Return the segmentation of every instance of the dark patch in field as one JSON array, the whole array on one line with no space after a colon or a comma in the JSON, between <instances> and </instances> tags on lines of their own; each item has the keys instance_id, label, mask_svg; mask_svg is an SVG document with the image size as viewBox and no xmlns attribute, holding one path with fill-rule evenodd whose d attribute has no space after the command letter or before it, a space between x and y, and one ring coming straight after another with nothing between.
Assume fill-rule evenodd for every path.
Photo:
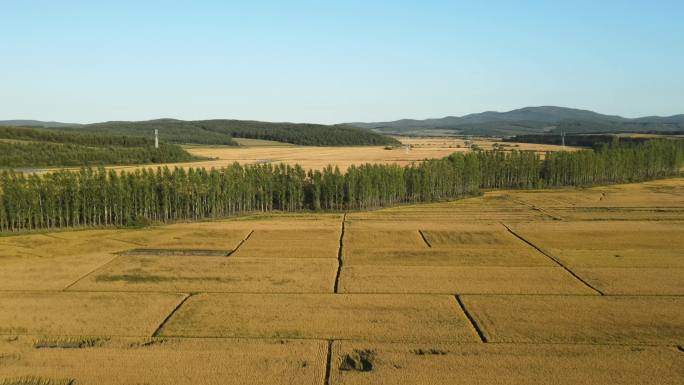
<instances>
[{"instance_id":1,"label":"dark patch in field","mask_svg":"<svg viewBox=\"0 0 684 385\"><path fill-rule=\"evenodd\" d=\"M233 251L229 250L201 249L162 249L140 248L128 250L117 253L118 255L127 256L227 256Z\"/></svg>"},{"instance_id":2,"label":"dark patch in field","mask_svg":"<svg viewBox=\"0 0 684 385\"><path fill-rule=\"evenodd\" d=\"M99 275L95 277L95 282L115 282L138 283L150 283L173 282L180 282L178 281L190 282L194 281L201 282L219 282L223 283L235 281L234 279L223 277L185 277L179 276L175 277L171 276L166 276L142 274L123 274L119 275Z\"/></svg>"},{"instance_id":3,"label":"dark patch in field","mask_svg":"<svg viewBox=\"0 0 684 385\"><path fill-rule=\"evenodd\" d=\"M163 338L149 338L141 341L137 341L130 344L129 347L134 348L141 348L155 346L164 344L168 342L168 340Z\"/></svg>"},{"instance_id":4,"label":"dark patch in field","mask_svg":"<svg viewBox=\"0 0 684 385\"><path fill-rule=\"evenodd\" d=\"M53 348L72 349L78 349L98 346L107 341L105 338L93 337L86 337L80 338L74 337L76 338L43 338L38 340L34 343L33 347L37 349Z\"/></svg>"},{"instance_id":5,"label":"dark patch in field","mask_svg":"<svg viewBox=\"0 0 684 385\"><path fill-rule=\"evenodd\" d=\"M75 380L73 379L59 379L47 378L31 376L22 376L24 377L5 378L0 381L0 385L72 385Z\"/></svg>"},{"instance_id":6,"label":"dark patch in field","mask_svg":"<svg viewBox=\"0 0 684 385\"><path fill-rule=\"evenodd\" d=\"M430 349L418 349L410 351L414 354L422 356L425 355L447 355L447 353L449 352L441 350L432 348Z\"/></svg>"},{"instance_id":7,"label":"dark patch in field","mask_svg":"<svg viewBox=\"0 0 684 385\"><path fill-rule=\"evenodd\" d=\"M344 371L354 371L367 372L373 370L373 362L375 358L375 352L371 350L355 350L350 354L345 354L342 358L339 368L339 370Z\"/></svg>"}]
</instances>

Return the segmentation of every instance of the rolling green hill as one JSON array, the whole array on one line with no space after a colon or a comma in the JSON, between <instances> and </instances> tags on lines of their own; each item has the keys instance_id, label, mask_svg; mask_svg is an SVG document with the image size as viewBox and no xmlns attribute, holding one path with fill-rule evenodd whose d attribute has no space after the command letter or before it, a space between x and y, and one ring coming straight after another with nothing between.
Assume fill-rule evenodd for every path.
<instances>
[{"instance_id":1,"label":"rolling green hill","mask_svg":"<svg viewBox=\"0 0 684 385\"><path fill-rule=\"evenodd\" d=\"M73 132L22 127L0 127L0 168L51 167L74 166L89 166L119 164L135 164L181 162L197 159L175 144L160 143L160 147L155 150L153 140L139 137L82 134Z\"/></svg>"},{"instance_id":2,"label":"rolling green hill","mask_svg":"<svg viewBox=\"0 0 684 385\"><path fill-rule=\"evenodd\" d=\"M63 131L68 130L73 132L84 133L153 138L155 128L159 131L160 140L171 143L182 144L238 145L232 137L270 140L301 145L320 146L345 146L388 145L399 144L395 139L366 129L344 125L327 125L300 123L274 123L254 121L234 120L212 120L186 121L170 119L159 119L155 120L134 122L117 121L56 128Z\"/></svg>"}]
</instances>

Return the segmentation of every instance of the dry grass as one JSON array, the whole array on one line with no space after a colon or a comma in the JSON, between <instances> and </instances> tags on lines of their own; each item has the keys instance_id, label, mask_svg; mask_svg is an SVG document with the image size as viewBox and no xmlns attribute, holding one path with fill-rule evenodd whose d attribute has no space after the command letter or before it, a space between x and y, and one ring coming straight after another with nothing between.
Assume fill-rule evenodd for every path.
<instances>
[{"instance_id":1,"label":"dry grass","mask_svg":"<svg viewBox=\"0 0 684 385\"><path fill-rule=\"evenodd\" d=\"M347 293L432 293L455 294L475 293L504 294L594 294L596 293L559 267L466 267L444 266L347 266L343 269L340 281L341 291Z\"/></svg>"},{"instance_id":2,"label":"dry grass","mask_svg":"<svg viewBox=\"0 0 684 385\"><path fill-rule=\"evenodd\" d=\"M9 343L0 343L0 352L5 352L17 359L2 361L0 368L0 383L6 378L32 376L45 379L69 377L75 379L74 384L120 385L125 384L173 385L188 384L257 384L261 385L298 384L320 384L324 383L327 344L323 341L274 341L203 339L169 339L162 343L144 345L143 339L122 339L116 338L99 347L88 349L34 349L29 338ZM18 384L64 384L57 382L14 382Z\"/></svg>"},{"instance_id":3,"label":"dry grass","mask_svg":"<svg viewBox=\"0 0 684 385\"><path fill-rule=\"evenodd\" d=\"M162 331L163 336L223 337L279 338L354 339L385 341L477 341L477 337L453 297L416 295L405 296L383 295L345 295L341 294L301 295L204 294L191 297L179 311L175 313Z\"/></svg>"},{"instance_id":4,"label":"dry grass","mask_svg":"<svg viewBox=\"0 0 684 385\"><path fill-rule=\"evenodd\" d=\"M589 343L612 344L677 344L684 340L684 297L615 297L583 296L488 296L466 295L462 299L470 313L483 330L489 341L496 342L525 343L561 343L582 344Z\"/></svg>"},{"instance_id":5,"label":"dry grass","mask_svg":"<svg viewBox=\"0 0 684 385\"><path fill-rule=\"evenodd\" d=\"M44 292L29 293L17 292L2 292L0 296L0 334L68 335L72 336L89 335L93 336L102 335L122 336L137 335L151 335L169 312L173 309L183 296L178 294L150 293L146 294L128 293L90 293Z\"/></svg>"},{"instance_id":6,"label":"dry grass","mask_svg":"<svg viewBox=\"0 0 684 385\"><path fill-rule=\"evenodd\" d=\"M386 385L403 384L407 385L430 384L500 384L517 385L540 384L574 385L578 384L595 385L615 384L636 385L655 383L666 385L681 384L682 362L681 353L669 348L611 346L565 345L460 344L395 344L337 341L333 345L333 363L331 383L342 385L362 385L369 384ZM372 370L363 372L337 369L343 358L356 352L368 350L375 352ZM420 351L436 351L440 354L415 354Z\"/></svg>"},{"instance_id":7,"label":"dry grass","mask_svg":"<svg viewBox=\"0 0 684 385\"><path fill-rule=\"evenodd\" d=\"M266 259L256 258L210 257L122 257L76 284L70 289L82 291L158 291L181 292L281 292L295 293L297 292L320 293L330 292L337 268L337 260Z\"/></svg>"}]
</instances>

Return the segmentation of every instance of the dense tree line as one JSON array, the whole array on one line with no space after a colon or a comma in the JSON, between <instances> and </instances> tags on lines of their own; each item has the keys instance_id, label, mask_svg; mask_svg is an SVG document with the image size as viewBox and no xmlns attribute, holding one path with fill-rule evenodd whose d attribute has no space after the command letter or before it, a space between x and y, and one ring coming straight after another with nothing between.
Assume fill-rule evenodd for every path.
<instances>
[{"instance_id":1,"label":"dense tree line","mask_svg":"<svg viewBox=\"0 0 684 385\"><path fill-rule=\"evenodd\" d=\"M68 166L78 167L85 165L112 165L183 162L197 159L176 145L160 144L159 150L152 147L93 147L77 145L36 142L6 142L0 141L0 167L21 168Z\"/></svg>"},{"instance_id":2,"label":"dense tree line","mask_svg":"<svg viewBox=\"0 0 684 385\"><path fill-rule=\"evenodd\" d=\"M569 146L586 147L597 149L605 145L613 145L619 143L621 145L637 145L653 139L646 137L639 137L619 136L615 134L581 134L573 133L564 135L565 144ZM563 141L561 134L527 134L525 135L518 135L504 140L510 142L547 144L561 145Z\"/></svg>"},{"instance_id":3,"label":"dense tree line","mask_svg":"<svg viewBox=\"0 0 684 385\"><path fill-rule=\"evenodd\" d=\"M169 119L136 122L109 122L85 125L80 126L69 129L77 132L96 133L105 133L111 135L150 136L155 128L159 130L160 139L170 143L189 144L238 145L232 137L272 140L303 145L335 146L356 145L395 145L400 143L393 138L375 133L369 130L341 125L331 126L316 124L290 123L274 123L253 121L231 120L218 120L184 121Z\"/></svg>"},{"instance_id":4,"label":"dense tree line","mask_svg":"<svg viewBox=\"0 0 684 385\"><path fill-rule=\"evenodd\" d=\"M153 135L149 138L125 136L121 135L115 136L89 134L49 129L18 127L6 127L0 126L0 139L4 139L41 142L60 143L99 147L109 146L126 147L139 147L154 146Z\"/></svg>"},{"instance_id":5,"label":"dense tree line","mask_svg":"<svg viewBox=\"0 0 684 385\"><path fill-rule=\"evenodd\" d=\"M98 135L88 135L77 133L28 128L0 127L0 167L11 168L34 167L75 166L113 164L136 164L177 162L188 161L197 159L177 145L161 143L158 149L154 148L154 141L147 138Z\"/></svg>"},{"instance_id":6,"label":"dense tree line","mask_svg":"<svg viewBox=\"0 0 684 385\"><path fill-rule=\"evenodd\" d=\"M240 138L265 139L303 145L320 146L344 146L367 145L399 145L398 140L364 129L342 125L329 126L317 124L301 123L276 123L252 121L228 120L206 120L193 122L210 131L225 133Z\"/></svg>"},{"instance_id":7,"label":"dense tree line","mask_svg":"<svg viewBox=\"0 0 684 385\"><path fill-rule=\"evenodd\" d=\"M11 171L0 172L0 230L7 231L87 226L127 225L150 221L164 222L222 217L255 211L344 210L369 209L397 204L452 199L478 194L481 188L525 188L585 185L630 182L677 175L684 160L684 146L678 141L650 141L637 146L606 146L598 151L588 150L575 152L547 153L543 157L533 152L514 152L493 151L453 154L446 158L406 166L369 164L351 167L345 172L330 166L322 170L306 172L299 166L261 164L241 166L237 163L221 169L170 169L166 167L118 173L112 170L84 168L79 172L60 171L41 175L27 175Z\"/></svg>"}]
</instances>

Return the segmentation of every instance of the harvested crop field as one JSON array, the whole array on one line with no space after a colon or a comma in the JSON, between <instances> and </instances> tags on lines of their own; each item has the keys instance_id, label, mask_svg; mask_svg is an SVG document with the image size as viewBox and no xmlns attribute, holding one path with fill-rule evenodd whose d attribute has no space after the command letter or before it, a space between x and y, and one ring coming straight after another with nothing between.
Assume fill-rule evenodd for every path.
<instances>
[{"instance_id":1,"label":"harvested crop field","mask_svg":"<svg viewBox=\"0 0 684 385\"><path fill-rule=\"evenodd\" d=\"M379 146L322 147L294 145L286 143L263 140L237 139L241 146L211 146L189 145L184 147L190 154L209 159L192 162L169 163L168 167L199 168L223 167L237 162L241 164L298 164L306 170L321 169L329 165L337 166L343 171L352 165L369 163L407 165L413 162L420 162L426 159L443 158L455 152L472 152L470 145L474 145L484 150L492 150L496 142L502 146L501 151L522 150L536 151L542 153L549 151L574 151L578 148L553 145L525 143L506 143L488 138L476 138L468 140L454 137L432 138L396 137L404 145L394 148ZM111 166L110 169L129 170L159 166L155 165L127 166Z\"/></svg>"},{"instance_id":2,"label":"harvested crop field","mask_svg":"<svg viewBox=\"0 0 684 385\"><path fill-rule=\"evenodd\" d=\"M111 229L0 236L0 383L99 384L472 384L527 383L585 384L680 384L684 372L684 178L644 183L593 188L534 191L499 191L460 201L401 206L377 211L330 214L274 214L137 229Z\"/></svg>"}]
</instances>

